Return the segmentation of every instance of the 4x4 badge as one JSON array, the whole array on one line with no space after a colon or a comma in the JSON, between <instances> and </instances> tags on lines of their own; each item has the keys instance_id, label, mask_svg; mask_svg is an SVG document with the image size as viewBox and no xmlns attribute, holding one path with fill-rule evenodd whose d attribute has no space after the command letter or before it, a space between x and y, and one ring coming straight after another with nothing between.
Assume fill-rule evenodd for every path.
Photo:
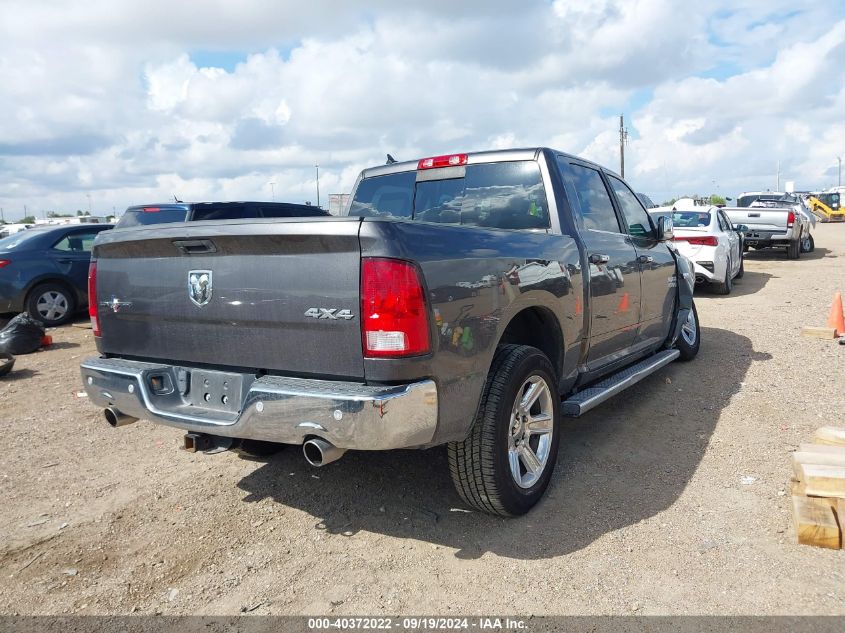
<instances>
[{"instance_id":1,"label":"4x4 badge","mask_svg":"<svg viewBox=\"0 0 845 633\"><path fill-rule=\"evenodd\" d=\"M193 270L188 272L188 292L190 300L197 306L203 306L209 303L212 297L213 286L212 285L212 270Z\"/></svg>"},{"instance_id":2,"label":"4x4 badge","mask_svg":"<svg viewBox=\"0 0 845 633\"><path fill-rule=\"evenodd\" d=\"M304 316L317 319L325 319L336 320L340 319L349 320L354 318L353 314L349 309L327 308L309 308L304 314Z\"/></svg>"}]
</instances>

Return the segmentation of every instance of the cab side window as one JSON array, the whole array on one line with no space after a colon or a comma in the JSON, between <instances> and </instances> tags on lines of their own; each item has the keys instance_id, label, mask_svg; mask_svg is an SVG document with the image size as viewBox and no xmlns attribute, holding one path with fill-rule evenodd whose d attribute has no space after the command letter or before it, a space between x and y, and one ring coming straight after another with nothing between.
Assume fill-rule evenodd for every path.
<instances>
[{"instance_id":1,"label":"cab side window","mask_svg":"<svg viewBox=\"0 0 845 633\"><path fill-rule=\"evenodd\" d=\"M562 169L579 202L581 219L584 229L618 233L622 233L619 221L612 204L610 196L598 170L576 164L562 165Z\"/></svg>"},{"instance_id":2,"label":"cab side window","mask_svg":"<svg viewBox=\"0 0 845 633\"><path fill-rule=\"evenodd\" d=\"M628 232L632 237L656 239L656 233L651 222L649 215L637 197L624 182L613 176L608 175L608 178L615 193L628 226Z\"/></svg>"},{"instance_id":3,"label":"cab side window","mask_svg":"<svg viewBox=\"0 0 845 633\"><path fill-rule=\"evenodd\" d=\"M719 211L720 222L724 231L729 232L734 230L733 226L730 221L728 217L721 211Z\"/></svg>"}]
</instances>

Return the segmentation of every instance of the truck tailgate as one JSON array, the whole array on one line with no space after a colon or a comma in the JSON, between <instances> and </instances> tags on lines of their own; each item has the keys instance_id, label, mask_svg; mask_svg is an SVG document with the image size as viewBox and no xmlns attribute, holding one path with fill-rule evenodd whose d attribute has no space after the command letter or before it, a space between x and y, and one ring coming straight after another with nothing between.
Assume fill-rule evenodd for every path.
<instances>
[{"instance_id":1,"label":"truck tailgate","mask_svg":"<svg viewBox=\"0 0 845 633\"><path fill-rule=\"evenodd\" d=\"M788 215L791 209L781 208L730 207L723 208L733 224L746 224L751 230L762 231L783 232L787 232L787 221Z\"/></svg>"},{"instance_id":2,"label":"truck tailgate","mask_svg":"<svg viewBox=\"0 0 845 633\"><path fill-rule=\"evenodd\" d=\"M359 281L360 251L357 218L330 218L286 221L272 220L206 222L109 231L96 243L98 313L101 326L100 352L110 355L270 371L277 370L292 374L363 378L363 364L359 314Z\"/></svg>"}]
</instances>

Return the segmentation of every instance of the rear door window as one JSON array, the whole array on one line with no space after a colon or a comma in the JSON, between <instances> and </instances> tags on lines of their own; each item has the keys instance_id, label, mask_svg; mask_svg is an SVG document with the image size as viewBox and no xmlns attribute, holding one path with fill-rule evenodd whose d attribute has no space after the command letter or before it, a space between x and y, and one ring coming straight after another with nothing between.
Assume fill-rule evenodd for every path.
<instances>
[{"instance_id":1,"label":"rear door window","mask_svg":"<svg viewBox=\"0 0 845 633\"><path fill-rule=\"evenodd\" d=\"M417 181L417 172L413 171L368 178L360 182L351 205L349 215L367 217L389 217L448 224L469 225L506 229L544 229L550 226L549 207L538 164L534 161L514 161L509 162L468 165L462 177Z\"/></svg>"},{"instance_id":2,"label":"rear door window","mask_svg":"<svg viewBox=\"0 0 845 633\"><path fill-rule=\"evenodd\" d=\"M78 253L91 253L95 238L101 231L96 231L74 231L65 236L53 245L53 249L67 252Z\"/></svg>"}]
</instances>

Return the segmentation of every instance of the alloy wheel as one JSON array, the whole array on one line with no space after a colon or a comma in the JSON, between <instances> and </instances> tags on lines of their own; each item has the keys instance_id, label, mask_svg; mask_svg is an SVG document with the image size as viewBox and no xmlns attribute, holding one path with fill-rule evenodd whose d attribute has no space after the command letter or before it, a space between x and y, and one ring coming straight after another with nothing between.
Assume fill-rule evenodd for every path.
<instances>
[{"instance_id":1,"label":"alloy wheel","mask_svg":"<svg viewBox=\"0 0 845 633\"><path fill-rule=\"evenodd\" d=\"M546 468L549 458L554 428L554 412L550 388L543 377L537 375L531 375L517 392L510 419L510 434L508 444L508 458L511 475L518 486L522 488L530 488L539 480Z\"/></svg>"}]
</instances>

